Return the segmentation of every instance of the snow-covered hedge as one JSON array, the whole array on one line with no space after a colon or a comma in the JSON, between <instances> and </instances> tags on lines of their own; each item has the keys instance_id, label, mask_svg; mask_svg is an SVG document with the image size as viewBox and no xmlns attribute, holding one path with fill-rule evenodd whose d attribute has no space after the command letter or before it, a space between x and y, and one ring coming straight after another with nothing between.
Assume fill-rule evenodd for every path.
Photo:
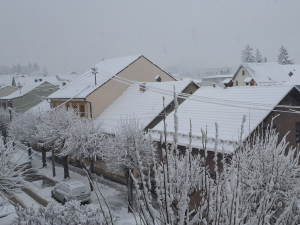
<instances>
[{"instance_id":1,"label":"snow-covered hedge","mask_svg":"<svg viewBox=\"0 0 300 225\"><path fill-rule=\"evenodd\" d=\"M104 214L108 217L104 218L101 209L92 204L84 205L80 205L80 202L76 201L71 201L63 205L56 203L49 203L47 207L42 207L36 208L32 207L24 209L20 207L17 208L17 213L18 217L13 223L13 225L75 225L94 225L111 224L108 213Z\"/></svg>"}]
</instances>

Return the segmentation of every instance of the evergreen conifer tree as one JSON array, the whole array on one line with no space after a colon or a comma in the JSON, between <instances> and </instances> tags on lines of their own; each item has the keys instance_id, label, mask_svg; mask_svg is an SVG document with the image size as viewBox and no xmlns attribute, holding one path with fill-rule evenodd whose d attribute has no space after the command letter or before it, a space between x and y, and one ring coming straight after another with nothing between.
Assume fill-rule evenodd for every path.
<instances>
[{"instance_id":1,"label":"evergreen conifer tree","mask_svg":"<svg viewBox=\"0 0 300 225\"><path fill-rule=\"evenodd\" d=\"M293 59L290 58L287 49L282 46L281 46L279 50L278 59L278 61L277 59L278 64L285 65L290 64L294 64Z\"/></svg>"},{"instance_id":2,"label":"evergreen conifer tree","mask_svg":"<svg viewBox=\"0 0 300 225\"><path fill-rule=\"evenodd\" d=\"M43 76L48 76L49 75L48 72L44 66L42 73Z\"/></svg>"},{"instance_id":3,"label":"evergreen conifer tree","mask_svg":"<svg viewBox=\"0 0 300 225\"><path fill-rule=\"evenodd\" d=\"M33 71L39 71L39 67L37 63L35 62L33 66Z\"/></svg>"},{"instance_id":4,"label":"evergreen conifer tree","mask_svg":"<svg viewBox=\"0 0 300 225\"><path fill-rule=\"evenodd\" d=\"M23 72L21 71L21 67L19 63L18 63L16 68L16 72L19 73Z\"/></svg>"},{"instance_id":5,"label":"evergreen conifer tree","mask_svg":"<svg viewBox=\"0 0 300 225\"><path fill-rule=\"evenodd\" d=\"M12 73L16 73L17 71L17 69L15 65L13 63L12 69Z\"/></svg>"},{"instance_id":6,"label":"evergreen conifer tree","mask_svg":"<svg viewBox=\"0 0 300 225\"><path fill-rule=\"evenodd\" d=\"M257 63L261 63L263 61L262 58L261 54L257 48L255 56L255 62Z\"/></svg>"},{"instance_id":7,"label":"evergreen conifer tree","mask_svg":"<svg viewBox=\"0 0 300 225\"><path fill-rule=\"evenodd\" d=\"M31 73L33 69L32 64L30 62L28 65L28 73Z\"/></svg>"},{"instance_id":8,"label":"evergreen conifer tree","mask_svg":"<svg viewBox=\"0 0 300 225\"><path fill-rule=\"evenodd\" d=\"M255 62L255 58L252 54L253 48L251 48L248 44L242 52L241 59L243 63L251 63Z\"/></svg>"}]
</instances>

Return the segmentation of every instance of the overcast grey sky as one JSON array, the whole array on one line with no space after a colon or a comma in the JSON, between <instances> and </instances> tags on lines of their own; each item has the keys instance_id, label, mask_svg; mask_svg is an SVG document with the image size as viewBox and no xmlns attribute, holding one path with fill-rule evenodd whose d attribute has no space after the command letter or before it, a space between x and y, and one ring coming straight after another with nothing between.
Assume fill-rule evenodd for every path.
<instances>
[{"instance_id":1,"label":"overcast grey sky","mask_svg":"<svg viewBox=\"0 0 300 225\"><path fill-rule=\"evenodd\" d=\"M132 0L25 0L0 0L0 65L11 65L15 63L26 65L30 62L36 62L41 66L45 65L50 73L58 73L72 70L84 72L103 58L110 58L129 55L142 54L164 68L174 65L178 65L191 70L201 67L239 66L241 50L248 44L259 51L271 61L276 61L279 47L284 45L296 63L300 64L300 0L294 0Z\"/></svg>"}]
</instances>

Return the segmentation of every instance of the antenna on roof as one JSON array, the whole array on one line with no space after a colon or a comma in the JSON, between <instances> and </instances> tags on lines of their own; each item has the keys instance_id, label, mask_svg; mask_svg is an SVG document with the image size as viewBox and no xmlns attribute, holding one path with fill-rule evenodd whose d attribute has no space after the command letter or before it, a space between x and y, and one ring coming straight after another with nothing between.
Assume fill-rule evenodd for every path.
<instances>
[{"instance_id":1,"label":"antenna on roof","mask_svg":"<svg viewBox=\"0 0 300 225\"><path fill-rule=\"evenodd\" d=\"M94 67L92 68L91 68L93 75L94 73L95 79L95 87L97 85L96 80L96 75L98 72L98 68Z\"/></svg>"}]
</instances>

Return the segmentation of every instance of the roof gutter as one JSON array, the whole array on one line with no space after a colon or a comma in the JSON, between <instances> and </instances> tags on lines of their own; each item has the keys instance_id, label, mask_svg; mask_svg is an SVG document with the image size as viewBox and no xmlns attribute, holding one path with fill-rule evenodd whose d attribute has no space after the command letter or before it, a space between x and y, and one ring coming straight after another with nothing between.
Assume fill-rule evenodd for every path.
<instances>
[{"instance_id":1,"label":"roof gutter","mask_svg":"<svg viewBox=\"0 0 300 225\"><path fill-rule=\"evenodd\" d=\"M92 116L92 106L91 102L85 99L85 101L89 103L90 107L90 118L94 118Z\"/></svg>"}]
</instances>

